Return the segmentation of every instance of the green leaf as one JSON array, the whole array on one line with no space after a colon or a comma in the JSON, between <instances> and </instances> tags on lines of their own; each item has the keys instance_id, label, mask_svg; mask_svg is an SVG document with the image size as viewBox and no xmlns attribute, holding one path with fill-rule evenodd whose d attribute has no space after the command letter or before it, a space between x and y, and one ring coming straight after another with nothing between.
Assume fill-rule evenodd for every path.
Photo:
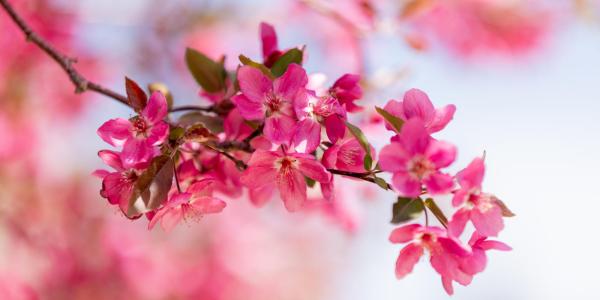
<instances>
[{"instance_id":1,"label":"green leaf","mask_svg":"<svg viewBox=\"0 0 600 300\"><path fill-rule=\"evenodd\" d=\"M442 211L432 198L427 198L425 201L425 205L433 214L444 227L447 227L448 223L448 221L446 217Z\"/></svg>"},{"instance_id":2,"label":"green leaf","mask_svg":"<svg viewBox=\"0 0 600 300\"><path fill-rule=\"evenodd\" d=\"M377 112L392 126L397 133L399 133L404 123L405 122L401 119L395 116L383 109L379 107L375 107Z\"/></svg>"},{"instance_id":3,"label":"green leaf","mask_svg":"<svg viewBox=\"0 0 600 300\"><path fill-rule=\"evenodd\" d=\"M205 55L191 48L186 49L185 57L186 63L191 73L200 86L207 92L212 93L220 91L225 89L225 79L227 74L222 64L216 62Z\"/></svg>"},{"instance_id":4,"label":"green leaf","mask_svg":"<svg viewBox=\"0 0 600 300\"><path fill-rule=\"evenodd\" d=\"M371 170L373 159L372 161L370 145L366 137L362 131L357 127L346 121L345 123L347 128L348 128L353 135L358 141L362 148L365 150L364 167L367 171Z\"/></svg>"},{"instance_id":5,"label":"green leaf","mask_svg":"<svg viewBox=\"0 0 600 300\"><path fill-rule=\"evenodd\" d=\"M502 212L502 216L505 217L512 217L516 216L506 205L504 202L499 199L495 197L493 197L493 199L500 208Z\"/></svg>"},{"instance_id":6,"label":"green leaf","mask_svg":"<svg viewBox=\"0 0 600 300\"><path fill-rule=\"evenodd\" d=\"M407 222L416 218L423 212L424 208L423 201L419 198L412 198L398 197L396 202L393 206L393 216L391 222L393 224L399 224Z\"/></svg>"},{"instance_id":7,"label":"green leaf","mask_svg":"<svg viewBox=\"0 0 600 300\"><path fill-rule=\"evenodd\" d=\"M181 138L182 138L185 132L185 129L181 127L171 127L170 130L169 137L169 141L174 142L175 142Z\"/></svg>"},{"instance_id":8,"label":"green leaf","mask_svg":"<svg viewBox=\"0 0 600 300\"><path fill-rule=\"evenodd\" d=\"M216 134L224 131L223 124L223 119L219 117L206 114L197 111L195 112L190 112L183 115L179 118L178 123L179 124L185 127L193 126L198 124L202 124L205 128L209 129L212 133Z\"/></svg>"},{"instance_id":9,"label":"green leaf","mask_svg":"<svg viewBox=\"0 0 600 300\"><path fill-rule=\"evenodd\" d=\"M126 91L129 104L136 112L140 113L146 105L148 98L145 92L140 87L136 82L125 76L126 87Z\"/></svg>"},{"instance_id":10,"label":"green leaf","mask_svg":"<svg viewBox=\"0 0 600 300\"><path fill-rule=\"evenodd\" d=\"M380 187L385 190L389 190L390 188L389 184L383 179L374 175L374 182Z\"/></svg>"},{"instance_id":11,"label":"green leaf","mask_svg":"<svg viewBox=\"0 0 600 300\"><path fill-rule=\"evenodd\" d=\"M316 181L310 178L305 176L305 181L308 187L311 188L315 186L316 182Z\"/></svg>"},{"instance_id":12,"label":"green leaf","mask_svg":"<svg viewBox=\"0 0 600 300\"><path fill-rule=\"evenodd\" d=\"M273 74L271 72L266 66L260 63L254 61L247 57L243 55L239 55L239 59L242 64L244 65L253 67L259 69L263 74L272 79L274 78Z\"/></svg>"},{"instance_id":13,"label":"green leaf","mask_svg":"<svg viewBox=\"0 0 600 300\"><path fill-rule=\"evenodd\" d=\"M134 186L132 194L129 200L128 207L126 214L130 218L158 208L167 199L167 195L171 188L173 175L173 160L167 155L162 155L153 159L150 165L138 178Z\"/></svg>"},{"instance_id":14,"label":"green leaf","mask_svg":"<svg viewBox=\"0 0 600 300\"><path fill-rule=\"evenodd\" d=\"M275 77L279 77L283 75L287 69L290 64L294 63L298 64L302 64L303 57L303 53L300 49L294 48L289 50L285 53L279 57L279 59L275 62L271 68L271 72Z\"/></svg>"}]
</instances>

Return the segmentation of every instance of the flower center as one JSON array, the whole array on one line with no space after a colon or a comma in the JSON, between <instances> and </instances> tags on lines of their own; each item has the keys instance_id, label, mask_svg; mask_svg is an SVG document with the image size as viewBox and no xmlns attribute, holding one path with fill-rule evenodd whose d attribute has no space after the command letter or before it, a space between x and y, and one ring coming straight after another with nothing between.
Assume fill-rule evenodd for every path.
<instances>
[{"instance_id":1,"label":"flower center","mask_svg":"<svg viewBox=\"0 0 600 300\"><path fill-rule=\"evenodd\" d=\"M280 173L285 174L287 174L291 172L296 166L296 159L289 157L284 157L280 159L278 163Z\"/></svg>"},{"instance_id":2,"label":"flower center","mask_svg":"<svg viewBox=\"0 0 600 300\"><path fill-rule=\"evenodd\" d=\"M272 92L266 95L266 104L267 108L270 113L274 113L279 111L281 107L283 101L280 96L276 95Z\"/></svg>"},{"instance_id":3,"label":"flower center","mask_svg":"<svg viewBox=\"0 0 600 300\"><path fill-rule=\"evenodd\" d=\"M135 116L131 121L133 129L134 132L136 136L146 136L147 134L148 129L148 125L144 119L138 116Z\"/></svg>"},{"instance_id":4,"label":"flower center","mask_svg":"<svg viewBox=\"0 0 600 300\"><path fill-rule=\"evenodd\" d=\"M131 183L135 182L138 178L138 176L134 170L127 170L122 173L122 176L123 180L129 183Z\"/></svg>"},{"instance_id":5,"label":"flower center","mask_svg":"<svg viewBox=\"0 0 600 300\"><path fill-rule=\"evenodd\" d=\"M416 156L409 164L409 172L416 177L420 179L423 179L428 177L435 169L435 167L433 163L424 157L420 156Z\"/></svg>"},{"instance_id":6,"label":"flower center","mask_svg":"<svg viewBox=\"0 0 600 300\"><path fill-rule=\"evenodd\" d=\"M334 112L334 105L336 104L336 100L334 98L330 97L321 97L314 105L312 110L316 116L327 117L333 114Z\"/></svg>"}]
</instances>

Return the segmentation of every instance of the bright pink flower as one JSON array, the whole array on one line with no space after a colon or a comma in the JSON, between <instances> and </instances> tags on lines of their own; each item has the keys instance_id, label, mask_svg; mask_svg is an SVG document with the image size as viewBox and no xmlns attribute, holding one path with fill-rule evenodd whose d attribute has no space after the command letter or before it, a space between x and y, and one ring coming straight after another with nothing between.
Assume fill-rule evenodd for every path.
<instances>
[{"instance_id":1,"label":"bright pink flower","mask_svg":"<svg viewBox=\"0 0 600 300\"><path fill-rule=\"evenodd\" d=\"M337 100L329 96L318 97L312 91L307 93L306 97L299 98L294 103L294 107L297 117L301 120L296 126L292 141L298 152L311 153L319 146L321 139L321 123L325 126L329 140L334 143L339 139L343 137L345 133L345 125L346 113L344 108L339 104Z\"/></svg>"},{"instance_id":2,"label":"bright pink flower","mask_svg":"<svg viewBox=\"0 0 600 300\"><path fill-rule=\"evenodd\" d=\"M415 118L415 119L419 119L424 123L427 130L430 134L440 131L446 127L446 126L452 119L456 109L454 105L450 104L442 108L436 109L433 105L426 93L418 89L409 89L404 95L403 101L390 100L384 107L385 110L395 116L405 121ZM386 128L389 130L394 130L390 125L386 123Z\"/></svg>"},{"instance_id":3,"label":"bright pink flower","mask_svg":"<svg viewBox=\"0 0 600 300\"><path fill-rule=\"evenodd\" d=\"M345 107L346 111L351 112L355 112L363 110L363 107L355 105L354 101L362 98L363 92L361 86L359 85L360 81L360 75L352 74L345 74L337 80L329 90L330 95L338 100Z\"/></svg>"},{"instance_id":4,"label":"bright pink flower","mask_svg":"<svg viewBox=\"0 0 600 300\"><path fill-rule=\"evenodd\" d=\"M152 218L148 225L148 230L152 229L159 221L166 232L170 231L183 219L193 218L198 219L207 214L220 213L226 206L226 202L212 196L214 179L212 178L204 178L192 184L182 193L176 193L171 196L167 203L157 210L156 214Z\"/></svg>"},{"instance_id":5,"label":"bright pink flower","mask_svg":"<svg viewBox=\"0 0 600 300\"><path fill-rule=\"evenodd\" d=\"M106 142L113 146L123 146L123 161L127 164L132 164L139 162L149 161L154 156L156 151L155 147L164 142L168 135L169 131L169 125L163 120L167 114L167 103L165 97L159 92L154 92L151 96L146 107L142 110L141 114L128 120L121 118L113 119L106 122L98 129L97 133Z\"/></svg>"},{"instance_id":6,"label":"bright pink flower","mask_svg":"<svg viewBox=\"0 0 600 300\"><path fill-rule=\"evenodd\" d=\"M456 148L452 145L448 143L436 140L430 137L425 128L423 122L419 119L412 119L405 123L401 131L396 140L382 149L380 153L379 163L382 170L393 173L392 184L398 191L401 194L408 197L415 197L420 195L422 191L422 185L425 185L429 194L439 194L447 192L453 187L453 181L450 175L440 172L439 169L449 166L455 159L456 155Z\"/></svg>"},{"instance_id":7,"label":"bright pink flower","mask_svg":"<svg viewBox=\"0 0 600 300\"><path fill-rule=\"evenodd\" d=\"M456 236L459 236L463 231L468 220L471 220L478 233L484 236L497 236L504 226L502 215L502 210L496 201L496 198L492 195L481 192L481 187L485 170L484 161L480 158L476 158L463 170L459 172L456 176L461 187L454 195L452 203L456 207L461 207L453 216L449 224L449 231Z\"/></svg>"},{"instance_id":8,"label":"bright pink flower","mask_svg":"<svg viewBox=\"0 0 600 300\"><path fill-rule=\"evenodd\" d=\"M109 166L113 168L116 172L111 172L104 170L96 170L93 174L103 179L102 180L102 188L100 192L100 195L108 200L111 205L118 205L122 212L126 214L128 208L129 200L132 194L134 186L138 178L142 171L147 165L145 162L134 166L126 164L122 161L121 154L108 150L102 150L98 152L98 156Z\"/></svg>"},{"instance_id":9,"label":"bright pink flower","mask_svg":"<svg viewBox=\"0 0 600 300\"><path fill-rule=\"evenodd\" d=\"M365 172L364 165L364 159L366 152L355 137L347 137L330 146L324 153L322 158L322 162L325 167L335 169L352 172ZM372 148L371 157L375 156L374 150Z\"/></svg>"},{"instance_id":10,"label":"bright pink flower","mask_svg":"<svg viewBox=\"0 0 600 300\"><path fill-rule=\"evenodd\" d=\"M248 168L241 177L241 183L251 189L257 189L266 187L272 184L276 184L286 208L290 212L299 210L304 204L307 198L307 188L305 176L321 183L328 183L331 179L331 174L318 162L312 156L298 153L283 153L275 151L265 151L257 150L253 154L248 164Z\"/></svg>"},{"instance_id":11,"label":"bright pink flower","mask_svg":"<svg viewBox=\"0 0 600 300\"><path fill-rule=\"evenodd\" d=\"M305 86L309 80L304 69L300 66L296 64L291 64L283 75L273 81L256 68L248 66L242 66L238 71L238 79L240 87L242 93L232 98L240 113L246 120L265 120L264 135L272 142L276 144L285 144L289 142L293 132L296 122L293 107L293 103L300 100L306 96Z\"/></svg>"},{"instance_id":12,"label":"bright pink flower","mask_svg":"<svg viewBox=\"0 0 600 300\"><path fill-rule=\"evenodd\" d=\"M389 240L393 243L409 243L400 252L396 264L396 278L401 279L411 273L415 265L427 249L430 254L430 262L432 266L442 277L443 282L449 280L455 280L465 285L470 283L472 276L462 271L459 267L459 259L470 256L471 252L465 248L455 239L447 236L446 232L442 228L436 227L426 227L419 224L410 224L395 229L390 235ZM449 294L453 294L451 290L446 289Z\"/></svg>"}]
</instances>

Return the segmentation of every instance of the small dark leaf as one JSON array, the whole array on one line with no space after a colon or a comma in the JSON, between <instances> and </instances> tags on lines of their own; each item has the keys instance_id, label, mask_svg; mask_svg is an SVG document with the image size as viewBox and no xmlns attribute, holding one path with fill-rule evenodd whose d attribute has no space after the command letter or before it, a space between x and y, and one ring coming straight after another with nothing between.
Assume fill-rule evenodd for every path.
<instances>
[{"instance_id":1,"label":"small dark leaf","mask_svg":"<svg viewBox=\"0 0 600 300\"><path fill-rule=\"evenodd\" d=\"M240 55L239 58L240 62L244 65L253 67L259 69L263 74L272 79L274 78L274 77L270 70L264 65L260 63L254 61L247 57L243 55Z\"/></svg>"},{"instance_id":2,"label":"small dark leaf","mask_svg":"<svg viewBox=\"0 0 600 300\"><path fill-rule=\"evenodd\" d=\"M218 117L202 113L203 112L190 112L181 116L178 121L179 124L185 127L189 127L197 124L201 124L208 129L214 134L218 133L223 132L223 119Z\"/></svg>"},{"instance_id":3,"label":"small dark leaf","mask_svg":"<svg viewBox=\"0 0 600 300\"><path fill-rule=\"evenodd\" d=\"M138 178L134 187L133 192L129 200L127 216L131 217L139 215L157 208L167 199L167 195L171 188L173 175L173 160L167 155L162 155L153 159L150 165Z\"/></svg>"},{"instance_id":4,"label":"small dark leaf","mask_svg":"<svg viewBox=\"0 0 600 300\"><path fill-rule=\"evenodd\" d=\"M208 129L202 124L195 124L187 129L185 132L185 139L188 141L193 141L201 143L204 143L213 140L217 140L217 136L215 135Z\"/></svg>"},{"instance_id":5,"label":"small dark leaf","mask_svg":"<svg viewBox=\"0 0 600 300\"><path fill-rule=\"evenodd\" d=\"M172 127L170 130L169 137L169 141L174 142L178 141L181 137L182 138L185 132L185 129L181 127Z\"/></svg>"},{"instance_id":6,"label":"small dark leaf","mask_svg":"<svg viewBox=\"0 0 600 300\"><path fill-rule=\"evenodd\" d=\"M375 176L374 178L374 182L380 187L385 190L389 190L390 188L389 184L383 179Z\"/></svg>"},{"instance_id":7,"label":"small dark leaf","mask_svg":"<svg viewBox=\"0 0 600 300\"><path fill-rule=\"evenodd\" d=\"M141 112L146 105L148 98L146 94L140 87L137 83L125 76L126 86L126 91L129 104L137 113Z\"/></svg>"},{"instance_id":8,"label":"small dark leaf","mask_svg":"<svg viewBox=\"0 0 600 300\"><path fill-rule=\"evenodd\" d=\"M364 166L366 170L371 170L372 164L373 161L371 156L370 145L366 137L362 131L357 127L346 121L346 123L345 121L346 126L358 141L361 146L365 151Z\"/></svg>"},{"instance_id":9,"label":"small dark leaf","mask_svg":"<svg viewBox=\"0 0 600 300\"><path fill-rule=\"evenodd\" d=\"M316 181L310 178L305 176L305 180L307 185L309 188L313 188L315 186L316 182Z\"/></svg>"},{"instance_id":10,"label":"small dark leaf","mask_svg":"<svg viewBox=\"0 0 600 300\"><path fill-rule=\"evenodd\" d=\"M419 198L412 198L398 197L396 202L393 206L393 215L391 223L395 224L399 224L407 222L416 218L423 212L424 208L423 201Z\"/></svg>"},{"instance_id":11,"label":"small dark leaf","mask_svg":"<svg viewBox=\"0 0 600 300\"><path fill-rule=\"evenodd\" d=\"M185 57L186 63L191 73L200 86L207 92L212 93L220 91L225 89L225 81L227 74L222 64L216 62L205 55L191 48L186 49Z\"/></svg>"},{"instance_id":12,"label":"small dark leaf","mask_svg":"<svg viewBox=\"0 0 600 300\"><path fill-rule=\"evenodd\" d=\"M277 61L273 65L271 69L272 74L276 77L282 76L285 72L290 64L294 63L298 64L302 64L303 57L303 53L300 49L294 48L289 50L279 57Z\"/></svg>"},{"instance_id":13,"label":"small dark leaf","mask_svg":"<svg viewBox=\"0 0 600 300\"><path fill-rule=\"evenodd\" d=\"M448 221L446 217L442 211L432 198L427 198L425 201L425 206L431 211L441 224L445 227L447 227L448 223Z\"/></svg>"},{"instance_id":14,"label":"small dark leaf","mask_svg":"<svg viewBox=\"0 0 600 300\"><path fill-rule=\"evenodd\" d=\"M376 111L394 128L397 133L399 133L404 123L404 121L403 120L391 114L385 110L379 107L376 107Z\"/></svg>"},{"instance_id":15,"label":"small dark leaf","mask_svg":"<svg viewBox=\"0 0 600 300\"><path fill-rule=\"evenodd\" d=\"M499 199L495 197L493 197L493 199L500 208L501 208L502 214L505 217L512 217L516 216L506 205L504 202Z\"/></svg>"}]
</instances>

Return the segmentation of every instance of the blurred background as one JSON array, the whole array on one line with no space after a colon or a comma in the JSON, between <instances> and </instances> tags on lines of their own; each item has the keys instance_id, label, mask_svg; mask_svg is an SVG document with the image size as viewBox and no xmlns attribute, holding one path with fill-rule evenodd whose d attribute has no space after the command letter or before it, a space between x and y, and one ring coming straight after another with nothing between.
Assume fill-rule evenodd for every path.
<instances>
[{"instance_id":1,"label":"blurred background","mask_svg":"<svg viewBox=\"0 0 600 300\"><path fill-rule=\"evenodd\" d=\"M236 67L238 54L259 58L258 24L265 20L277 28L281 48L306 45L308 50L307 71L323 73L331 81L345 73L361 73L366 94L360 104L369 107L402 97L404 90L415 87L427 92L436 106L457 104L455 119L438 137L458 145L459 158L450 171L458 171L486 150L487 171L484 188L500 197L518 216L507 220L499 239L515 248L512 252L491 252L487 269L467 287L456 287L455 299L600 299L597 271L600 267L597 217L600 206L595 188L600 184L600 2L595 0L384 0L172 1L146 0L115 1L12 0L14 7L38 32L64 52L78 58L77 68L87 77L122 92L124 75L144 84L159 81L168 84L178 104L206 104L183 62L185 47L194 47L216 59L225 53L227 66ZM89 93L78 96L62 70L32 44L28 44L4 11L0 11L0 299L445 299L439 277L423 258L409 277L396 281L393 268L400 247L388 242L393 195L361 183L340 180L340 200L329 207L289 215L278 200L256 210L246 198L231 199L225 212L180 226L167 235L160 228L148 232L146 220L129 221L99 196L100 181L89 174L103 165L95 153L105 147L95 131L108 118L131 116L131 111L113 100ZM369 108L355 117L378 150L389 140ZM450 203L439 201L445 210Z\"/></svg>"}]
</instances>

